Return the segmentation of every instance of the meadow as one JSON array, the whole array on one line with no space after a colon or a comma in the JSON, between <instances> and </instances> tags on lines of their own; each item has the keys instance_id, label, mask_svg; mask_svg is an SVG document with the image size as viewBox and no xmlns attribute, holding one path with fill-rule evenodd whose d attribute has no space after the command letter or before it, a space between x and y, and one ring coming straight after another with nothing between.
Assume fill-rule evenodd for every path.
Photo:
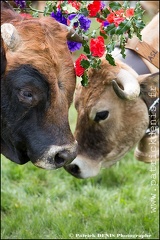
<instances>
[{"instance_id":1,"label":"meadow","mask_svg":"<svg viewBox=\"0 0 160 240\"><path fill-rule=\"evenodd\" d=\"M158 178L158 164L154 167L150 164L143 163L133 158L133 150L120 161L109 169L102 169L98 176L88 179L77 179L67 173L64 169L52 170L45 170L35 167L32 163L28 163L22 166L16 164L1 156L1 239L143 239L159 239L159 227ZM69 117L72 131L74 131L76 118L76 111L72 105ZM157 178L153 180L153 175Z\"/></svg>"}]
</instances>

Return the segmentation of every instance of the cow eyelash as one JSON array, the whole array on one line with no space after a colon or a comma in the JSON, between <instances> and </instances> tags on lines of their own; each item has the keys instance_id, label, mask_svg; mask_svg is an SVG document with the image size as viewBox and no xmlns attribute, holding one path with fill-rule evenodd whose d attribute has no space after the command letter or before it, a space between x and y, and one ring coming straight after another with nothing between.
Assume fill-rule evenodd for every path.
<instances>
[{"instance_id":1,"label":"cow eyelash","mask_svg":"<svg viewBox=\"0 0 160 240\"><path fill-rule=\"evenodd\" d=\"M100 122L98 121L104 120L108 117L109 113L110 112L106 110L106 111L97 112L94 119L95 122Z\"/></svg>"}]
</instances>

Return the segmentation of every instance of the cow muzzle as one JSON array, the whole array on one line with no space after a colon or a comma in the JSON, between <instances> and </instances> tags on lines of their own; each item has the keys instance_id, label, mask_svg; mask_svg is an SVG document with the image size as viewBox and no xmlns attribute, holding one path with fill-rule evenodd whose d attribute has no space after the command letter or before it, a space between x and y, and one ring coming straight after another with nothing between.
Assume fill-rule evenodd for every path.
<instances>
[{"instance_id":1,"label":"cow muzzle","mask_svg":"<svg viewBox=\"0 0 160 240\"><path fill-rule=\"evenodd\" d=\"M101 168L101 162L99 161L93 161L90 159L84 156L80 155L78 155L73 161L71 164L67 165L64 166L64 169L73 176L77 178L82 179L88 178L96 176L99 172Z\"/></svg>"},{"instance_id":2,"label":"cow muzzle","mask_svg":"<svg viewBox=\"0 0 160 240\"><path fill-rule=\"evenodd\" d=\"M78 145L76 140L74 143L70 145L58 146L51 146L39 159L32 163L37 167L49 170L53 169L57 169L64 166L69 164L76 158L77 154L77 149Z\"/></svg>"}]
</instances>

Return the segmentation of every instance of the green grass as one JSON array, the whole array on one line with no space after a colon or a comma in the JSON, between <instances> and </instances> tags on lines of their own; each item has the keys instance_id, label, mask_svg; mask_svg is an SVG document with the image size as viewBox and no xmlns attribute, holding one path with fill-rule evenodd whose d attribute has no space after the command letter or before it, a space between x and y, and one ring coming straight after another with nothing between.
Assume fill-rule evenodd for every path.
<instances>
[{"instance_id":1,"label":"green grass","mask_svg":"<svg viewBox=\"0 0 160 240\"><path fill-rule=\"evenodd\" d=\"M73 238L92 239L103 239L107 238L114 239L136 238L141 239L140 235L149 235L148 239L158 239L158 220L158 185L151 186L153 172L156 176L156 184L158 184L158 163L155 171L151 172L151 165L138 161L133 158L133 151L130 151L120 162L108 169L102 169L98 176L88 179L80 180L75 178L70 175L63 169L48 171L37 168L31 163L21 166L13 163L2 156L1 167L2 176L1 179L1 239L69 239ZM74 131L75 126L76 112L73 106L70 111L71 130ZM155 194L155 200L152 194ZM138 237L133 236L138 234Z\"/></svg>"}]
</instances>

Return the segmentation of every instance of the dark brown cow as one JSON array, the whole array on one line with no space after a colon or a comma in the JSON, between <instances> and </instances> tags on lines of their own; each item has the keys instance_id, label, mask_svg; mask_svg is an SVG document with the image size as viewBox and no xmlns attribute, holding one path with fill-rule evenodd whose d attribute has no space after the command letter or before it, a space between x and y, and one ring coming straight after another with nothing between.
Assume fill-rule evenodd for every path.
<instances>
[{"instance_id":1,"label":"dark brown cow","mask_svg":"<svg viewBox=\"0 0 160 240\"><path fill-rule=\"evenodd\" d=\"M34 18L26 19L16 13L8 3L3 2L1 5L1 93L1 119L2 124L1 129L1 151L4 156L16 163L23 164L31 160L37 166L46 169L56 169L70 162L76 157L77 151L77 144L70 130L68 119L68 110L72 101L74 91L76 82L74 67L70 53L67 46L67 36L70 35L66 29L51 17Z\"/></svg>"},{"instance_id":2,"label":"dark brown cow","mask_svg":"<svg viewBox=\"0 0 160 240\"><path fill-rule=\"evenodd\" d=\"M156 161L159 156L159 150L158 146L159 140L157 137L157 124L159 116L158 111L158 96L159 98L158 87L159 75L158 68L146 60L142 61L142 59L136 61L133 65L141 68L138 70L142 71L141 66L138 66L141 60L142 66L143 66L145 61L148 68L153 75L149 74L139 76L136 71L131 67L134 60L133 56L130 60L131 66L128 64L123 62L118 57L114 60L116 61L116 66L111 66L103 57L102 59L101 70L89 69L88 73L89 83L87 87L77 86L75 93L75 104L78 114L77 123L75 131L75 137L78 142L78 154L71 164L65 167L67 171L76 177L81 178L91 177L97 175L102 167L109 167L119 160L138 143L142 143L141 141L143 137L149 137L148 149L150 148L150 154L146 152L145 158L150 158L150 161ZM155 49L153 50L150 46L150 56L152 59L158 55L159 39L158 27L159 21L159 14L157 14L150 23L146 26L142 32L142 39L147 43ZM148 136L146 136L146 130L152 128ZM136 157L141 155L136 148ZM155 104L152 110L151 106L155 101ZM136 50L141 50L137 48Z\"/></svg>"}]
</instances>

